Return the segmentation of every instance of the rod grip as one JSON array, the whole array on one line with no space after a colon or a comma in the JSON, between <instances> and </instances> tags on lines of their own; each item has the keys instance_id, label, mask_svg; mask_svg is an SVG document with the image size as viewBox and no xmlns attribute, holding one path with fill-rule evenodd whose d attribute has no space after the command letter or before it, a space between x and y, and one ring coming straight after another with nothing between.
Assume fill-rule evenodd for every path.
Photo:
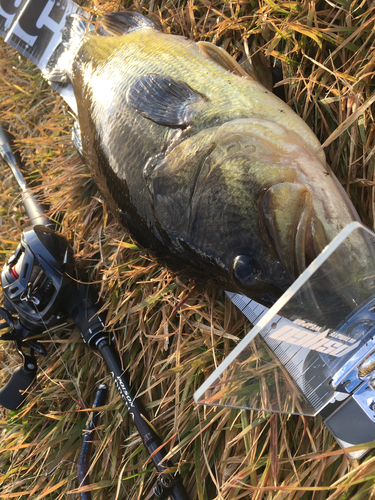
<instances>
[{"instance_id":1,"label":"rod grip","mask_svg":"<svg viewBox=\"0 0 375 500\"><path fill-rule=\"evenodd\" d=\"M27 394L27 389L35 382L37 368L29 370L22 366L16 369L8 382L0 391L0 405L10 410L15 410L21 406L26 398Z\"/></svg>"}]
</instances>

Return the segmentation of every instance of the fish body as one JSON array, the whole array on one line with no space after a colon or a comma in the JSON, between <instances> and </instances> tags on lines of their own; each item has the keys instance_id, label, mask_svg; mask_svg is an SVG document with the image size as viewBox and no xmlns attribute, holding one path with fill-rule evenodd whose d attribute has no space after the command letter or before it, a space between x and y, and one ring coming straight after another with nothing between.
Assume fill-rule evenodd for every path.
<instances>
[{"instance_id":1,"label":"fish body","mask_svg":"<svg viewBox=\"0 0 375 500\"><path fill-rule=\"evenodd\" d=\"M282 101L249 75L223 50L206 42L197 42L160 32L144 17L132 12L122 12L103 16L101 33L83 34L87 27L84 21L72 18L66 30L63 51L49 66L48 80L68 80L72 83L78 107L77 144L106 202L135 240L174 270L191 272L193 276L202 276L228 290L239 291L269 306L281 295L334 236L351 221L359 220L356 211L326 163L319 141L307 125Z\"/></svg>"}]
</instances>

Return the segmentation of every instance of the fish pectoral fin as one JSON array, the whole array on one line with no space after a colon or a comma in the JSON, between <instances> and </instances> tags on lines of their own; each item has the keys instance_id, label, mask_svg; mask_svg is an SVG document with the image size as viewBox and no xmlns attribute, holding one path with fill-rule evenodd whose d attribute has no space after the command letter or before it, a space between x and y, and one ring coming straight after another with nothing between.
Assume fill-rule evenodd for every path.
<instances>
[{"instance_id":1,"label":"fish pectoral fin","mask_svg":"<svg viewBox=\"0 0 375 500\"><path fill-rule=\"evenodd\" d=\"M157 29L153 22L148 19L142 15L136 12L128 11L122 11L118 12L106 13L101 17L100 23L111 35L116 36L120 36L133 31L144 28L152 28Z\"/></svg>"},{"instance_id":2,"label":"fish pectoral fin","mask_svg":"<svg viewBox=\"0 0 375 500\"><path fill-rule=\"evenodd\" d=\"M161 125L172 127L178 127L185 128L190 125L193 117L208 99L202 95L193 90L183 82L175 80L171 78L153 74L149 74L140 77L132 84L127 93L127 100L130 106L134 108L143 116Z\"/></svg>"},{"instance_id":3,"label":"fish pectoral fin","mask_svg":"<svg viewBox=\"0 0 375 500\"><path fill-rule=\"evenodd\" d=\"M241 77L253 80L252 76L244 70L242 68L233 57L232 57L223 49L209 42L199 41L197 44L199 48L204 55L212 60L221 66L228 71Z\"/></svg>"}]
</instances>

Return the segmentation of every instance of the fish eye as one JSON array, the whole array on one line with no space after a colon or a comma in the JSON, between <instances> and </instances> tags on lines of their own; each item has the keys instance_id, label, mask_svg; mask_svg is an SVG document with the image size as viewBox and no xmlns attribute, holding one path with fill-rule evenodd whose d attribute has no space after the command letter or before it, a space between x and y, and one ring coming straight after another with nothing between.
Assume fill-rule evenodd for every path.
<instances>
[{"instance_id":1,"label":"fish eye","mask_svg":"<svg viewBox=\"0 0 375 500\"><path fill-rule=\"evenodd\" d=\"M238 255L232 262L231 270L231 274L234 280L243 287L250 288L259 287L259 285L262 285L262 273L260 267L255 260L248 256L244 255Z\"/></svg>"}]
</instances>

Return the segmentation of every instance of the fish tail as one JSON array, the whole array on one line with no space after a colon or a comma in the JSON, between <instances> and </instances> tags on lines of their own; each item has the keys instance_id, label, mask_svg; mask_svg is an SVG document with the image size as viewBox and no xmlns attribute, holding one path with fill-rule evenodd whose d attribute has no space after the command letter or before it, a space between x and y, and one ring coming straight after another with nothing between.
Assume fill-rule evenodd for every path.
<instances>
[{"instance_id":1,"label":"fish tail","mask_svg":"<svg viewBox=\"0 0 375 500\"><path fill-rule=\"evenodd\" d=\"M93 30L88 21L81 16L76 14L71 14L66 17L66 24L62 31L62 40L55 50L52 54L46 66L44 73L44 77L50 82L67 83L71 82L71 70L74 57L84 37L89 31Z\"/></svg>"}]
</instances>

